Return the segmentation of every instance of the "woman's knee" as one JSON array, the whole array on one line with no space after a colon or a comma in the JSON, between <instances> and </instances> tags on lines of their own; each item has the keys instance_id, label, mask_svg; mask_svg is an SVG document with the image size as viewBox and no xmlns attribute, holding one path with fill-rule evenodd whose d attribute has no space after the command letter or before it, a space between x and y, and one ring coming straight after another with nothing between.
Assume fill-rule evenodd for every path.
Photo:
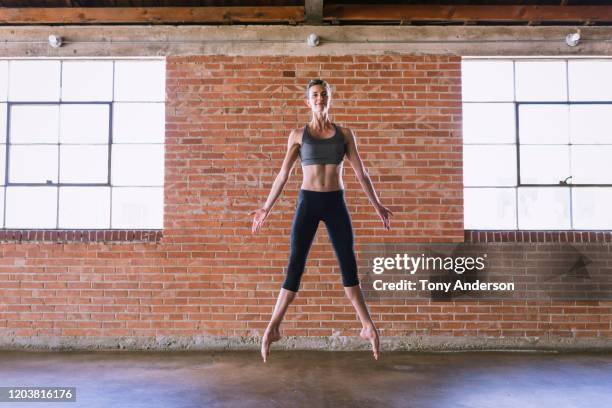
<instances>
[{"instance_id":1,"label":"woman's knee","mask_svg":"<svg viewBox=\"0 0 612 408\"><path fill-rule=\"evenodd\" d=\"M283 284L283 288L294 292L298 291L303 273L305 268L305 258L301 257L294 257L290 257L288 266L286 272L285 280Z\"/></svg>"},{"instance_id":2,"label":"woman's knee","mask_svg":"<svg viewBox=\"0 0 612 408\"><path fill-rule=\"evenodd\" d=\"M342 276L343 286L346 287L350 287L355 286L360 284L359 280L358 275L356 267L355 269L343 270L342 272Z\"/></svg>"},{"instance_id":3,"label":"woman's knee","mask_svg":"<svg viewBox=\"0 0 612 408\"><path fill-rule=\"evenodd\" d=\"M301 277L299 277L287 275L282 285L282 288L288 290L292 292L298 292L300 287Z\"/></svg>"}]
</instances>

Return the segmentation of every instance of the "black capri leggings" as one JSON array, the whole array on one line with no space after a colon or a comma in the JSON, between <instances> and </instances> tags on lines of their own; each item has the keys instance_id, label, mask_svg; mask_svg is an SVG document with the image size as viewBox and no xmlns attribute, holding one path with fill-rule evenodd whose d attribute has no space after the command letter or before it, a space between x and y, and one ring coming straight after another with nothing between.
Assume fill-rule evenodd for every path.
<instances>
[{"instance_id":1,"label":"black capri leggings","mask_svg":"<svg viewBox=\"0 0 612 408\"><path fill-rule=\"evenodd\" d=\"M340 265L342 276L343 286L347 287L359 284L355 254L353 248L353 233L351 221L344 197L344 190L321 192L300 189L298 196L298 201L291 232L291 246L286 278L282 286L283 288L294 292L298 291L302 275L304 271L306 260L320 220L324 221L331 241Z\"/></svg>"}]
</instances>

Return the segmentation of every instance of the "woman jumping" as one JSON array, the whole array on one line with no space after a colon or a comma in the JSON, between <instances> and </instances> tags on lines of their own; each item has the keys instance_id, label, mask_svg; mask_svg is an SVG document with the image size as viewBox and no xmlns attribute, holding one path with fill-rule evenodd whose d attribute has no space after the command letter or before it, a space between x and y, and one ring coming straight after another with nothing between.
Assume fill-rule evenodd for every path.
<instances>
[{"instance_id":1,"label":"woman jumping","mask_svg":"<svg viewBox=\"0 0 612 408\"><path fill-rule=\"evenodd\" d=\"M308 83L305 102L312 112L312 120L302 129L293 130L289 136L287 153L267 199L263 207L250 213L253 217L252 234L260 229L282 191L287 181L297 157L301 158L303 178L291 231L290 255L286 276L278 297L271 320L263 336L261 350L262 358L266 363L271 343L280 340L280 325L289 306L298 292L307 257L320 220L324 222L340 265L345 292L357 313L362 325L360 336L371 343L374 359L379 358L379 339L378 332L370 316L359 284L355 254L353 248L353 233L351 221L345 202L342 178L342 161L346 155L359 181L382 221L385 229L390 229L390 216L392 212L381 204L357 150L355 135L350 129L338 126L330 121L328 114L331 100L331 88L327 82L316 78Z\"/></svg>"}]
</instances>

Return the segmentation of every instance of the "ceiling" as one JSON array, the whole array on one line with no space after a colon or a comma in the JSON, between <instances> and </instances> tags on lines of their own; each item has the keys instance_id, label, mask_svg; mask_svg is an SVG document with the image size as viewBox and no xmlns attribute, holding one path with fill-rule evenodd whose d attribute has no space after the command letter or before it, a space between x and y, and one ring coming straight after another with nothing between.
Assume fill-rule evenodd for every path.
<instances>
[{"instance_id":1,"label":"ceiling","mask_svg":"<svg viewBox=\"0 0 612 408\"><path fill-rule=\"evenodd\" d=\"M171 7L235 7L244 6L249 7L292 6L304 6L307 0L0 0L0 7ZM578 6L612 5L612 0L487 0L461 0L457 1L447 0L383 0L379 1L357 0L325 0L321 2L325 5L370 5L374 6L383 5L446 5L450 6L467 5L493 6L502 5Z\"/></svg>"},{"instance_id":2,"label":"ceiling","mask_svg":"<svg viewBox=\"0 0 612 408\"><path fill-rule=\"evenodd\" d=\"M446 1L391 0L375 1L353 0L148 0L0 0L0 25L138 24L263 24L388 25L612 25L612 0L546 0Z\"/></svg>"}]
</instances>

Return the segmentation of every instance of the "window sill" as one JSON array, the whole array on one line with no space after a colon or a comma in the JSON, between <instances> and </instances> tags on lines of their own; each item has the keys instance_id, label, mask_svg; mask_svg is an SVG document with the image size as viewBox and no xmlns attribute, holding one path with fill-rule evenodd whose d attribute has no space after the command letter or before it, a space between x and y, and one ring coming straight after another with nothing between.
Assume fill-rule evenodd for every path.
<instances>
[{"instance_id":1,"label":"window sill","mask_svg":"<svg viewBox=\"0 0 612 408\"><path fill-rule=\"evenodd\" d=\"M29 242L49 242L58 243L81 242L160 242L163 236L163 230L59 230L55 229L51 230L0 229L0 242L10 242L14 243Z\"/></svg>"},{"instance_id":2,"label":"window sill","mask_svg":"<svg viewBox=\"0 0 612 408\"><path fill-rule=\"evenodd\" d=\"M556 243L562 242L575 243L607 243L612 242L612 231L608 230L591 230L587 231L577 230L563 230L545 231L539 230L535 231L519 230L465 230L464 238L465 242L480 243L520 242L533 243L543 243L547 242Z\"/></svg>"}]
</instances>

